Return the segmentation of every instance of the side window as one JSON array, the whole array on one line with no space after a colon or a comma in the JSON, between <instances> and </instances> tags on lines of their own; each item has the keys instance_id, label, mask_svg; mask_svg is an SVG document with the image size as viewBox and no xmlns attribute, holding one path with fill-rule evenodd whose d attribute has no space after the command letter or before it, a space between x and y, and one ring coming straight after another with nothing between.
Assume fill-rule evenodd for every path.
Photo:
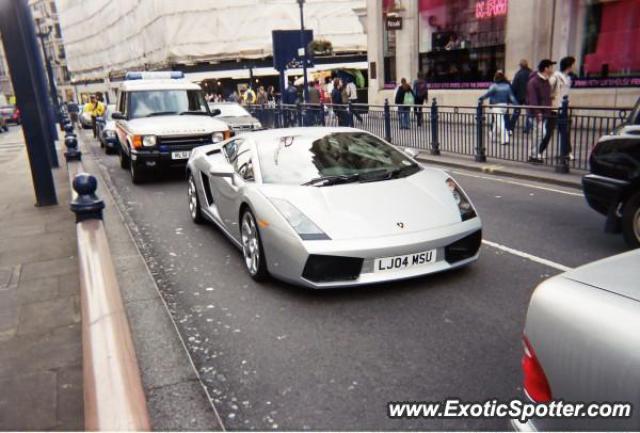
<instances>
[{"instance_id":1,"label":"side window","mask_svg":"<svg viewBox=\"0 0 640 433\"><path fill-rule=\"evenodd\" d=\"M242 146L245 148L241 148L234 165L235 170L244 180L249 181L254 181L254 175L252 161L252 153L250 147L246 146Z\"/></svg>"},{"instance_id":2,"label":"side window","mask_svg":"<svg viewBox=\"0 0 640 433\"><path fill-rule=\"evenodd\" d=\"M127 92L120 92L120 97L119 102L118 111L126 116L126 109L127 105L126 104L127 96Z\"/></svg>"},{"instance_id":3,"label":"side window","mask_svg":"<svg viewBox=\"0 0 640 433\"><path fill-rule=\"evenodd\" d=\"M237 157L238 152L238 148L244 140L240 139L236 139L231 141L224 145L223 149L229 163L234 164Z\"/></svg>"}]
</instances>

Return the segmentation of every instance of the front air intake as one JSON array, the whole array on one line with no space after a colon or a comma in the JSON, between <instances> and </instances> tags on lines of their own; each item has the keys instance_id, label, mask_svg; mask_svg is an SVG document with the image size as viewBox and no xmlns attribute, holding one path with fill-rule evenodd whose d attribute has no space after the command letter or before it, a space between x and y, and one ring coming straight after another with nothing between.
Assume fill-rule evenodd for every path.
<instances>
[{"instance_id":1,"label":"front air intake","mask_svg":"<svg viewBox=\"0 0 640 433\"><path fill-rule=\"evenodd\" d=\"M460 239L445 247L445 260L450 264L470 258L476 255L480 247L482 238L481 229Z\"/></svg>"},{"instance_id":2,"label":"front air intake","mask_svg":"<svg viewBox=\"0 0 640 433\"><path fill-rule=\"evenodd\" d=\"M362 269L363 259L359 258L337 256L319 255L310 255L306 263L302 277L310 281L320 283L344 281L352 281L358 278Z\"/></svg>"}]
</instances>

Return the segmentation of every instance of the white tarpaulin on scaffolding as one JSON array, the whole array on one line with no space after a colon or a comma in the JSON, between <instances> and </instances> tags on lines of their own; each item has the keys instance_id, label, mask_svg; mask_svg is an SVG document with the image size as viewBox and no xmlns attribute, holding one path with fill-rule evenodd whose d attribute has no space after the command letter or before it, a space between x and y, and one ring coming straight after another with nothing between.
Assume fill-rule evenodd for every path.
<instances>
[{"instance_id":1,"label":"white tarpaulin on scaffolding","mask_svg":"<svg viewBox=\"0 0 640 433\"><path fill-rule=\"evenodd\" d=\"M58 9L69 69L73 75L74 81L83 80L102 79L109 73L147 65L156 66L175 63L186 63L236 59L261 58L272 54L271 30L299 29L299 8L296 0L58 0ZM366 0L306 0L304 7L306 28L314 30L314 38L330 40L335 52L366 51L366 35L354 9L365 7Z\"/></svg>"}]
</instances>

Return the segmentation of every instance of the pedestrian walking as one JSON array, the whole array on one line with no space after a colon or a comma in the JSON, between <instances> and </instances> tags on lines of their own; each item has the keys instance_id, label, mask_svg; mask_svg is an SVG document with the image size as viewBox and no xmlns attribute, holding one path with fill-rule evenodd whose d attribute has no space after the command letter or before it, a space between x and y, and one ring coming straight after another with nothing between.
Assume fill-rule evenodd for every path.
<instances>
[{"instance_id":1,"label":"pedestrian walking","mask_svg":"<svg viewBox=\"0 0 640 433\"><path fill-rule=\"evenodd\" d=\"M565 96L568 96L572 83L571 77L575 64L575 57L568 56L561 59L559 65L559 70L554 72L550 78L549 83L551 87L553 105L560 110ZM566 135L566 140L560 139L561 150L561 158L566 158L570 160L574 159L570 142L569 125L569 121L558 124L558 131L559 135Z\"/></svg>"},{"instance_id":2,"label":"pedestrian walking","mask_svg":"<svg viewBox=\"0 0 640 433\"><path fill-rule=\"evenodd\" d=\"M413 84L413 90L415 97L415 102L416 106L414 109L415 111L416 123L419 128L423 125L423 116L422 107L427 100L428 102L428 86L422 71L418 71L417 78Z\"/></svg>"},{"instance_id":3,"label":"pedestrian walking","mask_svg":"<svg viewBox=\"0 0 640 433\"><path fill-rule=\"evenodd\" d=\"M512 89L518 105L526 105L527 101L527 84L532 72L528 65L528 61L526 59L522 59L519 64L520 68L513 78L512 85ZM519 108L515 108L509 122L509 130L514 131L518 120L522 110ZM532 122L531 117L526 116L524 131L524 133L528 133L531 128Z\"/></svg>"},{"instance_id":4,"label":"pedestrian walking","mask_svg":"<svg viewBox=\"0 0 640 433\"><path fill-rule=\"evenodd\" d=\"M398 105L398 109L400 129L410 129L410 120L409 116L411 107L409 106L415 104L415 96L412 89L405 78L401 78L401 83L396 92L395 99L395 104Z\"/></svg>"},{"instance_id":5,"label":"pedestrian walking","mask_svg":"<svg viewBox=\"0 0 640 433\"><path fill-rule=\"evenodd\" d=\"M264 86L259 86L258 91L256 97L256 103L261 106L262 106L266 105L268 101L267 94L264 88Z\"/></svg>"},{"instance_id":6,"label":"pedestrian walking","mask_svg":"<svg viewBox=\"0 0 640 433\"><path fill-rule=\"evenodd\" d=\"M256 103L256 94L254 90L253 90L251 86L248 86L244 91L242 95L242 99L243 105L252 105Z\"/></svg>"},{"instance_id":7,"label":"pedestrian walking","mask_svg":"<svg viewBox=\"0 0 640 433\"><path fill-rule=\"evenodd\" d=\"M79 105L72 100L67 101L67 110L70 116L71 123L75 126L78 122L79 111Z\"/></svg>"},{"instance_id":8,"label":"pedestrian walking","mask_svg":"<svg viewBox=\"0 0 640 433\"><path fill-rule=\"evenodd\" d=\"M527 86L527 98L528 104L533 107L529 109L529 113L535 120L538 133L538 137L542 136L542 139L538 147L532 147L529 162L534 163L544 163L544 153L551 139L556 122L556 118L551 109L552 105L551 90L549 79L553 73L553 65L557 63L545 58L539 63L537 73L533 74L529 80Z\"/></svg>"},{"instance_id":9,"label":"pedestrian walking","mask_svg":"<svg viewBox=\"0 0 640 433\"><path fill-rule=\"evenodd\" d=\"M297 89L294 84L294 80L290 79L287 87L283 93L282 100L283 104L291 105L295 105L298 101L298 93ZM290 107L285 107L285 126L292 126L296 124L295 120L296 114L294 110Z\"/></svg>"},{"instance_id":10,"label":"pedestrian walking","mask_svg":"<svg viewBox=\"0 0 640 433\"><path fill-rule=\"evenodd\" d=\"M340 79L336 78L333 82L331 96L334 112L337 117L339 127L340 126L345 126L349 123L346 120L345 110L340 106L343 100L342 97L342 87Z\"/></svg>"},{"instance_id":11,"label":"pedestrian walking","mask_svg":"<svg viewBox=\"0 0 640 433\"><path fill-rule=\"evenodd\" d=\"M492 126L491 131L493 136L501 145L509 145L509 135L506 120L506 116L509 103L517 104L517 101L512 91L512 88L503 71L499 70L494 74L494 82L489 88L486 93L479 98L480 102L489 97L490 111L492 115Z\"/></svg>"},{"instance_id":12,"label":"pedestrian walking","mask_svg":"<svg viewBox=\"0 0 640 433\"><path fill-rule=\"evenodd\" d=\"M93 137L97 139L97 118L102 116L104 114L105 108L104 104L98 100L96 95L90 95L90 102L85 105L84 110L90 113L92 125Z\"/></svg>"},{"instance_id":13,"label":"pedestrian walking","mask_svg":"<svg viewBox=\"0 0 640 433\"><path fill-rule=\"evenodd\" d=\"M308 120L311 125L316 125L320 123L320 108L321 97L320 92L318 88L318 82L314 80L309 83L308 88L308 94L309 104L313 104L309 107L308 116Z\"/></svg>"},{"instance_id":14,"label":"pedestrian walking","mask_svg":"<svg viewBox=\"0 0 640 433\"><path fill-rule=\"evenodd\" d=\"M347 77L346 90L348 97L347 103L356 104L358 101L357 87L352 76ZM352 105L353 115L359 122L363 122L362 118L356 107Z\"/></svg>"}]
</instances>

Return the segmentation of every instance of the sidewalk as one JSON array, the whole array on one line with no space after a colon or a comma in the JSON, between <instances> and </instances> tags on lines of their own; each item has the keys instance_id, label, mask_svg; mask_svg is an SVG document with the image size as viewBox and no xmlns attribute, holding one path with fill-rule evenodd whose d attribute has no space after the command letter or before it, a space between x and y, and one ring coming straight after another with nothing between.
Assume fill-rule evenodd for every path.
<instances>
[{"instance_id":1,"label":"sidewalk","mask_svg":"<svg viewBox=\"0 0 640 433\"><path fill-rule=\"evenodd\" d=\"M553 167L523 163L511 161L495 159L489 159L484 163L476 162L472 156L462 155L458 155L446 152L441 152L441 155L432 155L428 152L421 151L417 157L418 160L428 163L448 167L480 172L490 175L495 175L511 177L531 181L547 183L582 190L581 178L586 172L578 170L573 170L567 174L556 173Z\"/></svg>"},{"instance_id":2,"label":"sidewalk","mask_svg":"<svg viewBox=\"0 0 640 433\"><path fill-rule=\"evenodd\" d=\"M82 357L78 267L76 255L76 235L74 218L68 207L70 198L67 174L64 167L54 170L58 201L58 206L38 208L34 206L35 199L27 154L21 129L13 125L8 132L0 134L0 389L0 430L83 430Z\"/></svg>"}]
</instances>

